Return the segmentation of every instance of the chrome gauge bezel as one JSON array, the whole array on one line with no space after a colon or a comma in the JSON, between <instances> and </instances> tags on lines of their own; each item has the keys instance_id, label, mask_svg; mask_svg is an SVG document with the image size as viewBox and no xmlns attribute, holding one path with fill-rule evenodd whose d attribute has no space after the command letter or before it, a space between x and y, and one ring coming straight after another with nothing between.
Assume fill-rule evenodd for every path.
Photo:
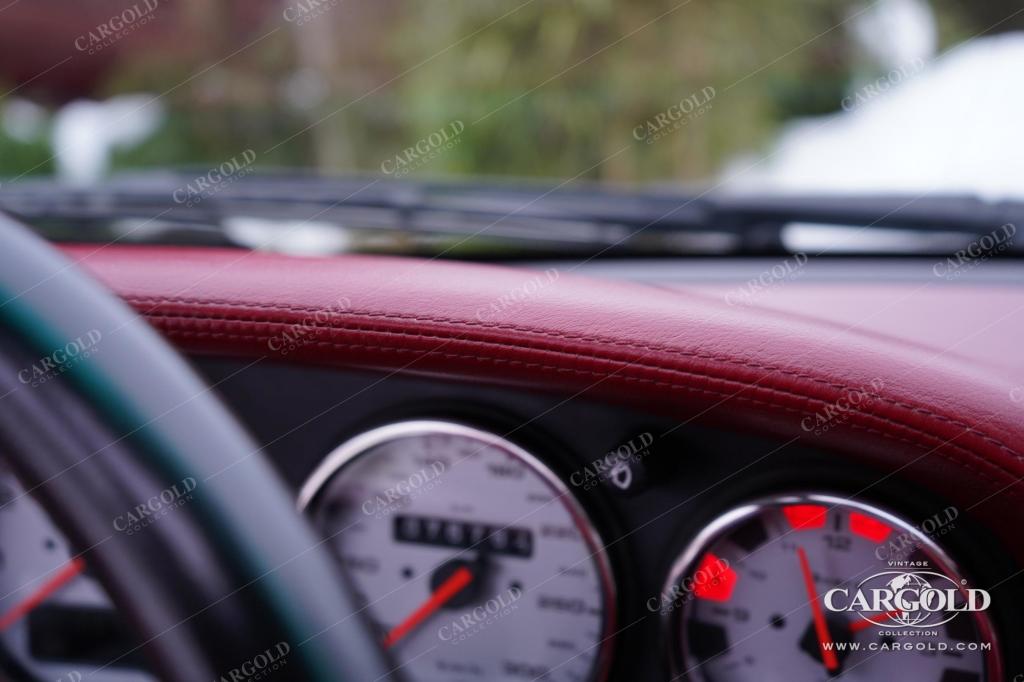
<instances>
[{"instance_id":1,"label":"chrome gauge bezel","mask_svg":"<svg viewBox=\"0 0 1024 682\"><path fill-rule=\"evenodd\" d=\"M876 516L902 532L909 534L943 570L953 575L964 576L957 564L937 543L893 512L884 507L825 492L798 492L761 497L732 508L716 517L691 539L673 562L661 594L667 594L696 567L696 563L713 542L732 528L767 509L791 504L815 503L833 508L839 506ZM687 648L683 631L685 608L677 608L662 615L662 629L668 644L669 665L673 681L697 679L686 673ZM995 627L990 616L982 614L977 620L980 635L992 642L992 649L985 658L987 680L1002 680L1002 657Z\"/></svg>"},{"instance_id":2,"label":"chrome gauge bezel","mask_svg":"<svg viewBox=\"0 0 1024 682\"><path fill-rule=\"evenodd\" d=\"M546 483L567 508L575 524L582 532L585 545L596 563L602 588L604 621L592 679L598 682L606 681L610 673L614 643L613 635L617 618L617 595L615 578L605 544L591 518L577 498L556 473L538 458L523 448L501 436L460 422L432 419L417 419L389 423L361 433L343 442L328 454L307 478L300 488L297 498L297 509L305 515L329 483L349 465L381 445L398 439L434 435L458 436L476 440L487 446L501 449L520 461Z\"/></svg>"}]
</instances>

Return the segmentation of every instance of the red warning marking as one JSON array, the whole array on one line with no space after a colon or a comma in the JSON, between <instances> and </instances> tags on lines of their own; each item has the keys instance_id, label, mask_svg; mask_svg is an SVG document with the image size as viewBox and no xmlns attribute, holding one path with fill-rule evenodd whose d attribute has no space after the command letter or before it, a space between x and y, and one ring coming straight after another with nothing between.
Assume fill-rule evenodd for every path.
<instances>
[{"instance_id":1,"label":"red warning marking","mask_svg":"<svg viewBox=\"0 0 1024 682\"><path fill-rule=\"evenodd\" d=\"M855 534L877 543L884 541L892 531L891 527L884 523L870 516L857 512L851 512L849 518L851 531Z\"/></svg>"},{"instance_id":2,"label":"red warning marking","mask_svg":"<svg viewBox=\"0 0 1024 682\"><path fill-rule=\"evenodd\" d=\"M703 558L694 573L694 593L697 598L715 601L726 601L731 598L738 576L728 563L708 551Z\"/></svg>"},{"instance_id":3,"label":"red warning marking","mask_svg":"<svg viewBox=\"0 0 1024 682\"><path fill-rule=\"evenodd\" d=\"M803 504L805 505L788 505L782 509L789 523L794 530L809 530L823 527L826 522L827 507L819 505Z\"/></svg>"}]
</instances>

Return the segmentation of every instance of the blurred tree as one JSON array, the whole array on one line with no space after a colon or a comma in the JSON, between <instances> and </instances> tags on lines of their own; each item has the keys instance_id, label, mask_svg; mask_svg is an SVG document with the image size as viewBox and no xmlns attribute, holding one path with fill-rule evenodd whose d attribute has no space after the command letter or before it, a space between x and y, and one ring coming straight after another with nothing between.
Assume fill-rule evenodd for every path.
<instances>
[{"instance_id":1,"label":"blurred tree","mask_svg":"<svg viewBox=\"0 0 1024 682\"><path fill-rule=\"evenodd\" d=\"M512 11L504 4L443 2L408 6L413 15L394 36L393 47L411 63L446 45L459 44L410 74L398 90L403 117L396 125L414 129L411 140L452 119L466 120L469 144L461 145L431 166L430 171L559 176L626 181L671 177L686 180L705 178L729 155L763 142L784 118L838 109L846 77L844 31L834 30L805 48L793 49L842 20L832 1L804 0L754 4L737 0L648 0L620 3L603 0L578 0L556 4L530 2ZM633 129L710 85L716 92L710 111L650 145L633 139ZM503 9L509 15L489 26Z\"/></svg>"}]
</instances>

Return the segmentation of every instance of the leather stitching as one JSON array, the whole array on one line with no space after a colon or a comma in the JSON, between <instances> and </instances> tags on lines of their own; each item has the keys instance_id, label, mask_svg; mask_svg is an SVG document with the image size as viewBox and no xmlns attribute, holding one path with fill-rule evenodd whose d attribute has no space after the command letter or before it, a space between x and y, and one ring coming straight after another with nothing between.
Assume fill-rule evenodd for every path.
<instances>
[{"instance_id":1,"label":"leather stitching","mask_svg":"<svg viewBox=\"0 0 1024 682\"><path fill-rule=\"evenodd\" d=\"M400 347L327 341L314 341L309 344L324 347L359 349L401 353L426 353L451 358L538 368L564 373L612 378L667 387L674 390L685 390L738 400L792 413L803 413L802 410L777 403L684 384L618 374L609 376L606 372L563 367L544 363L503 358ZM864 412L851 414L885 423L893 427L919 435L942 446L949 447L1005 475L1015 476L1011 472L966 448L949 442L911 425L901 423L889 418ZM737 383L747 388L795 397L809 403L829 404L825 400L765 386L753 385L736 379L707 375L676 369L631 363L605 358L599 358L607 361L700 378ZM205 337L267 342L275 336L250 333L237 333L175 328L165 325L169 335L183 337ZM850 422L849 427L921 448L926 446L919 440L913 440L861 424ZM184 315L152 314L152 318L191 323L234 321ZM999 481L967 463L936 450L935 453L949 461L967 468L989 483L998 485ZM379 333L402 336L415 336L454 342L458 341L488 345L497 345L491 342L474 341L465 339L388 331ZM590 358L558 350L546 351L583 359ZM292 326L287 323L267 321L260 321L265 324ZM971 428L968 432L981 435Z\"/></svg>"},{"instance_id":2,"label":"leather stitching","mask_svg":"<svg viewBox=\"0 0 1024 682\"><path fill-rule=\"evenodd\" d=\"M377 312L346 311L345 313L333 313L341 317L355 315L403 321L423 321L452 323L471 328L486 328L507 329L552 337L599 343L633 349L648 350L672 355L712 360L756 370L776 372L782 375L806 380L815 384L841 391L851 390L850 386L836 383L792 370L723 356L662 346L639 344L604 338L567 334L541 329L453 320L442 317L394 315ZM242 304L225 301L204 301L197 299L126 296L125 300L134 303L192 304L206 306L229 305L280 312L300 312L323 313L324 308L259 304ZM1017 460L1024 459L1018 452L992 436L976 430L973 426L922 407L889 398L879 397L883 402L969 431ZM293 326L294 322L278 320L250 318L235 314L194 315L145 312L146 316L200 320L217 320ZM456 340L460 338L364 327L359 331L443 340ZM342 331L337 325L303 322L303 326ZM544 352L566 353L565 351L525 345L524 347ZM655 370L667 368L630 361L630 364ZM805 395L782 389L772 389L801 398L809 398ZM490 343L482 340L460 339L467 342ZM604 358L614 362L619 361L612 358Z\"/></svg>"},{"instance_id":3,"label":"leather stitching","mask_svg":"<svg viewBox=\"0 0 1024 682\"><path fill-rule=\"evenodd\" d=\"M431 353L443 357L541 368L560 372L603 377L662 386L675 390L684 390L748 402L767 407L795 413L802 413L798 409L745 396L741 396L694 386L618 374L613 376L599 371L560 367L555 365L502 358L453 353ZM1017 480L1014 474L1000 467L983 457L961 446L946 442L916 428L874 415L859 413L863 416L890 423L894 426L919 434L959 451L971 458ZM254 341L268 341L274 337L249 334L238 334L190 330L168 330L169 336L186 337L210 337ZM310 344L335 348L362 348L378 351L401 353L423 353L421 349L320 341ZM851 428L875 434L887 439L905 443L918 448L926 447L923 443L857 423L848 423ZM1000 485L1006 481L999 481L969 463L944 454L933 448L935 454L956 465L966 468L993 485ZM1013 490L1013 496L1024 499L1024 495Z\"/></svg>"}]
</instances>

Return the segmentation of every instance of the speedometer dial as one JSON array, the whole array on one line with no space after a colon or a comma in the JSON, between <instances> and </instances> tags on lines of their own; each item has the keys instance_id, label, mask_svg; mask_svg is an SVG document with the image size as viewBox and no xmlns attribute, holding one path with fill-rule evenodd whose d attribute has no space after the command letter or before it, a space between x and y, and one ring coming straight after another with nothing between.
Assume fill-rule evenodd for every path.
<instances>
[{"instance_id":1,"label":"speedometer dial","mask_svg":"<svg viewBox=\"0 0 1024 682\"><path fill-rule=\"evenodd\" d=\"M314 472L301 491L299 503L326 539L405 680L514 680L537 679L587 682L606 678L614 607L612 573L601 541L580 505L555 474L532 455L500 437L462 425L435 421L411 421L377 428L342 445Z\"/></svg>"},{"instance_id":2,"label":"speedometer dial","mask_svg":"<svg viewBox=\"0 0 1024 682\"><path fill-rule=\"evenodd\" d=\"M675 679L729 682L748 680L882 680L911 679L922 682L974 682L1001 679L1000 660L993 624L988 614L992 595L970 584L931 537L949 530L953 508L944 510L917 527L874 506L826 495L795 495L760 501L731 511L710 524L682 554L673 568L661 602L671 634Z\"/></svg>"}]
</instances>

